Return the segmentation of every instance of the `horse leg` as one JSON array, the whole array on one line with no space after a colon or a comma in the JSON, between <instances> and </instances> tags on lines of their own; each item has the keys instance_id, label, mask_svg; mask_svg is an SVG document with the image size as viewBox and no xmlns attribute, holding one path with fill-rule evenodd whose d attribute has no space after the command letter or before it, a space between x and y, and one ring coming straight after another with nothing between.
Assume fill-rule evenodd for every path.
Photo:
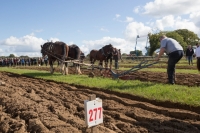
<instances>
[{"instance_id":1,"label":"horse leg","mask_svg":"<svg viewBox=\"0 0 200 133\"><path fill-rule=\"evenodd\" d=\"M78 64L78 72L81 76L82 73L80 68L80 64Z\"/></svg>"},{"instance_id":2,"label":"horse leg","mask_svg":"<svg viewBox=\"0 0 200 133\"><path fill-rule=\"evenodd\" d=\"M99 65L101 77L103 75L102 72L103 64L103 60L100 60Z\"/></svg>"},{"instance_id":3,"label":"horse leg","mask_svg":"<svg viewBox=\"0 0 200 133\"><path fill-rule=\"evenodd\" d=\"M105 60L105 68L108 68L108 62L109 61Z\"/></svg>"},{"instance_id":4,"label":"horse leg","mask_svg":"<svg viewBox=\"0 0 200 133\"><path fill-rule=\"evenodd\" d=\"M61 62L60 67L60 73L64 74L63 73L63 68L64 70L63 66L63 62ZM59 66L59 65L58 64L58 66Z\"/></svg>"},{"instance_id":5,"label":"horse leg","mask_svg":"<svg viewBox=\"0 0 200 133\"><path fill-rule=\"evenodd\" d=\"M82 74L80 70L80 64L76 64L76 72L78 75Z\"/></svg>"},{"instance_id":6,"label":"horse leg","mask_svg":"<svg viewBox=\"0 0 200 133\"><path fill-rule=\"evenodd\" d=\"M74 63L75 69L75 73L78 74L78 68L77 64Z\"/></svg>"},{"instance_id":7,"label":"horse leg","mask_svg":"<svg viewBox=\"0 0 200 133\"><path fill-rule=\"evenodd\" d=\"M65 66L65 75L68 75L68 63L66 61Z\"/></svg>"},{"instance_id":8,"label":"horse leg","mask_svg":"<svg viewBox=\"0 0 200 133\"><path fill-rule=\"evenodd\" d=\"M110 69L112 69L112 58L110 58Z\"/></svg>"},{"instance_id":9,"label":"horse leg","mask_svg":"<svg viewBox=\"0 0 200 133\"><path fill-rule=\"evenodd\" d=\"M53 74L54 73L53 66L54 65L50 65L50 73Z\"/></svg>"},{"instance_id":10,"label":"horse leg","mask_svg":"<svg viewBox=\"0 0 200 133\"><path fill-rule=\"evenodd\" d=\"M60 70L63 75L66 75L65 69L65 65L64 62L61 62L60 66Z\"/></svg>"},{"instance_id":11,"label":"horse leg","mask_svg":"<svg viewBox=\"0 0 200 133\"><path fill-rule=\"evenodd\" d=\"M92 66L92 70L94 70L94 66L96 59L93 59Z\"/></svg>"},{"instance_id":12,"label":"horse leg","mask_svg":"<svg viewBox=\"0 0 200 133\"><path fill-rule=\"evenodd\" d=\"M52 61L48 62L50 63L50 73L53 74L54 72L53 66L53 62Z\"/></svg>"},{"instance_id":13,"label":"horse leg","mask_svg":"<svg viewBox=\"0 0 200 133\"><path fill-rule=\"evenodd\" d=\"M106 59L105 62L105 67L104 76L107 77L108 77L109 73L108 75L109 70L108 67L108 59Z\"/></svg>"}]
</instances>

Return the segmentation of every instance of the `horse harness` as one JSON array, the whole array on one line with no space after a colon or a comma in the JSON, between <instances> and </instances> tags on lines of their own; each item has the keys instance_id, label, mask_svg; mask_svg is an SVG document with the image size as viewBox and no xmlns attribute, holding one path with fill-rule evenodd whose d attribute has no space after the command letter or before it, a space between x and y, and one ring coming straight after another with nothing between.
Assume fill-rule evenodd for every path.
<instances>
[{"instance_id":1,"label":"horse harness","mask_svg":"<svg viewBox=\"0 0 200 133\"><path fill-rule=\"evenodd\" d=\"M103 49L104 48L99 49L102 51L102 56L103 54L106 58L112 53L108 52L107 55L105 53Z\"/></svg>"},{"instance_id":2,"label":"horse harness","mask_svg":"<svg viewBox=\"0 0 200 133\"><path fill-rule=\"evenodd\" d=\"M54 44L53 43L49 43L45 49L44 50L45 52L55 58L60 61L64 61L62 60L55 55L53 54L53 50ZM61 54L60 56L62 56Z\"/></svg>"},{"instance_id":3,"label":"horse harness","mask_svg":"<svg viewBox=\"0 0 200 133\"><path fill-rule=\"evenodd\" d=\"M50 45L50 42L44 50L45 52L55 58L60 61L64 61L61 59L57 57L59 56L63 56L60 54L56 54L52 53L55 51L53 51L54 43L51 43ZM68 57L67 56L67 60L74 60L74 58Z\"/></svg>"}]
</instances>

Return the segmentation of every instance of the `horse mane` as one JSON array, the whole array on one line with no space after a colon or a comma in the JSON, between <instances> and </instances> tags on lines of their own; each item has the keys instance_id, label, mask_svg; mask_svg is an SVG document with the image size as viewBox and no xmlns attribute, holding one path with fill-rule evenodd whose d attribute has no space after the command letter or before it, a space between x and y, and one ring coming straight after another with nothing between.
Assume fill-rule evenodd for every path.
<instances>
[{"instance_id":1,"label":"horse mane","mask_svg":"<svg viewBox=\"0 0 200 133\"><path fill-rule=\"evenodd\" d=\"M77 48L78 46L75 44L71 44L73 45L68 45L73 48Z\"/></svg>"},{"instance_id":2,"label":"horse mane","mask_svg":"<svg viewBox=\"0 0 200 133\"><path fill-rule=\"evenodd\" d=\"M57 41L54 43L55 45L58 44L62 45L63 49L62 53L63 55L63 60L66 56L66 43L65 43L61 41Z\"/></svg>"},{"instance_id":3,"label":"horse mane","mask_svg":"<svg viewBox=\"0 0 200 133\"><path fill-rule=\"evenodd\" d=\"M109 44L104 46L101 48L109 47L113 47L112 44Z\"/></svg>"},{"instance_id":4,"label":"horse mane","mask_svg":"<svg viewBox=\"0 0 200 133\"><path fill-rule=\"evenodd\" d=\"M69 56L70 58L75 59L80 59L81 51L79 47L75 44L71 44L73 45L69 45ZM70 56L71 56L72 57L70 57Z\"/></svg>"}]
</instances>

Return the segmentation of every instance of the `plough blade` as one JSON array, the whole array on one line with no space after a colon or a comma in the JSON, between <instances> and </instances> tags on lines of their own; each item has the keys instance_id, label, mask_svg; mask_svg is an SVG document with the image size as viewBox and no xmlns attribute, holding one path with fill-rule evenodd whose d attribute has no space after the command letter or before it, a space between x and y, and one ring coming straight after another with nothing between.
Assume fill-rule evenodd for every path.
<instances>
[{"instance_id":1,"label":"plough blade","mask_svg":"<svg viewBox=\"0 0 200 133\"><path fill-rule=\"evenodd\" d=\"M131 68L131 69L121 73L115 73L114 71L110 70L112 75L113 80L114 79L117 79L121 76L123 76L131 72L133 72L141 69L146 68L155 64L159 62L158 61L151 63L147 63L150 61L148 60L144 61L141 61L138 65Z\"/></svg>"}]
</instances>

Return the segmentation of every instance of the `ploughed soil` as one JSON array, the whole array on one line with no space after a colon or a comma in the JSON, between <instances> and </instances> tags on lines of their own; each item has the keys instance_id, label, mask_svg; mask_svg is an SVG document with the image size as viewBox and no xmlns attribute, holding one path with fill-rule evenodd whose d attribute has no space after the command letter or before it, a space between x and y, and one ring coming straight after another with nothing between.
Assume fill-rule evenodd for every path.
<instances>
[{"instance_id":1,"label":"ploughed soil","mask_svg":"<svg viewBox=\"0 0 200 133\"><path fill-rule=\"evenodd\" d=\"M37 79L21 75L3 72L0 72L0 132L3 133L78 133L88 133L92 132L91 128L87 128L85 122L84 100L88 100L92 93L103 100L103 123L96 126L96 131L100 133L150 133L148 132L157 133L200 133L200 107L193 107L176 103L166 102L161 102L150 100L127 94L123 94L97 88L90 88L82 86L72 86L65 83L62 83L49 80ZM154 78L153 74L145 72L139 72L132 74L135 77L143 75L144 77L150 74L149 79ZM36 69L45 69L49 70L49 67L33 67ZM94 76L100 76L97 70L94 70ZM89 74L91 71L82 70L83 74ZM158 74L159 78L161 78L161 74ZM73 73L72 69L69 73Z\"/></svg>"}]
</instances>

